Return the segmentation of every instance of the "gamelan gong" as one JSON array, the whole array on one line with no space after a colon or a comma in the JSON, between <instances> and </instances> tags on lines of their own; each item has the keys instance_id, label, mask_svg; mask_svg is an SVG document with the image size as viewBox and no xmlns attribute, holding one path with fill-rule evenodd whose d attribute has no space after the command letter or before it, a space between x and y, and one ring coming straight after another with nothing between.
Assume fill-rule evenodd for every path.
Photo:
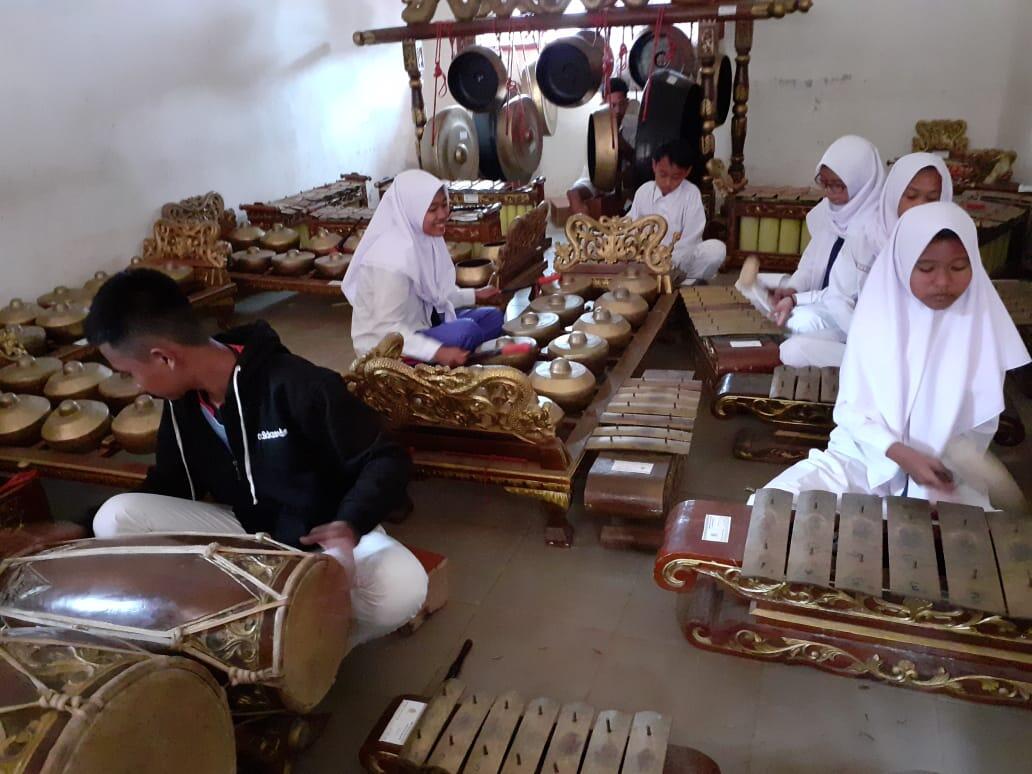
<instances>
[{"instance_id":1,"label":"gamelan gong","mask_svg":"<svg viewBox=\"0 0 1032 774\"><path fill-rule=\"evenodd\" d=\"M425 128L420 147L421 167L439 178L448 180L473 179L479 177L480 159L477 129L471 116L463 107L451 106L440 110L434 117L431 125Z\"/></svg>"},{"instance_id":2,"label":"gamelan gong","mask_svg":"<svg viewBox=\"0 0 1032 774\"><path fill-rule=\"evenodd\" d=\"M448 86L457 103L475 112L491 112L503 106L508 94L508 73L499 55L487 47L476 45L471 45L462 50L453 60L448 71Z\"/></svg>"},{"instance_id":3,"label":"gamelan gong","mask_svg":"<svg viewBox=\"0 0 1032 774\"><path fill-rule=\"evenodd\" d=\"M664 25L657 43L653 29L645 29L633 43L628 59L628 67L631 77L639 88L644 88L651 73L661 69L669 69L694 79L697 73L697 66L694 48L689 38L677 27Z\"/></svg>"},{"instance_id":4,"label":"gamelan gong","mask_svg":"<svg viewBox=\"0 0 1032 774\"><path fill-rule=\"evenodd\" d=\"M603 63L607 45L603 37L592 31L582 30L574 35L556 40L546 46L539 57L536 70L538 85L545 98L560 107L577 107L586 103L598 92L603 76Z\"/></svg>"},{"instance_id":5,"label":"gamelan gong","mask_svg":"<svg viewBox=\"0 0 1032 774\"><path fill-rule=\"evenodd\" d=\"M720 55L717 60L714 72L716 101L715 105L717 126L724 125L729 115L732 103L733 89L733 70L730 57L726 55Z\"/></svg>"},{"instance_id":6,"label":"gamelan gong","mask_svg":"<svg viewBox=\"0 0 1032 774\"><path fill-rule=\"evenodd\" d=\"M619 158L620 142L619 129L613 111L608 106L593 113L590 118L587 135L587 154L589 173L592 183L601 191L612 191L616 189L619 177Z\"/></svg>"},{"instance_id":7,"label":"gamelan gong","mask_svg":"<svg viewBox=\"0 0 1032 774\"><path fill-rule=\"evenodd\" d=\"M702 120L701 111L703 96L702 88L680 73L670 70L659 70L649 80L647 103L640 112L635 149L635 188L653 179L652 162L652 153L664 144L673 140L682 139L698 144L702 131ZM693 169L690 177L694 183L701 180L703 169Z\"/></svg>"},{"instance_id":8,"label":"gamelan gong","mask_svg":"<svg viewBox=\"0 0 1032 774\"><path fill-rule=\"evenodd\" d=\"M537 60L527 65L522 72L520 84L521 91L532 98L541 116L544 136L553 136L557 130L559 110L557 105L546 99L540 88L537 78Z\"/></svg>"},{"instance_id":9,"label":"gamelan gong","mask_svg":"<svg viewBox=\"0 0 1032 774\"><path fill-rule=\"evenodd\" d=\"M542 121L532 98L525 95L519 95L510 100L503 109L493 114L476 114L474 118L476 125L480 154L480 170L482 178L526 183L531 180L541 161L543 139L542 134Z\"/></svg>"}]
</instances>

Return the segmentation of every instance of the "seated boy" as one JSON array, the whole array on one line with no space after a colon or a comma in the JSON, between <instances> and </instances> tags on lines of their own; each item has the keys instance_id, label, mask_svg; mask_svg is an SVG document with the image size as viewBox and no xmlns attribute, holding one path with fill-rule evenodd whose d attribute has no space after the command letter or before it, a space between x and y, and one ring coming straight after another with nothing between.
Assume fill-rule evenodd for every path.
<instances>
[{"instance_id":1,"label":"seated boy","mask_svg":"<svg viewBox=\"0 0 1032 774\"><path fill-rule=\"evenodd\" d=\"M619 173L616 189L612 191L600 191L591 180L588 165L585 166L581 176L566 193L572 214L584 214L597 218L603 215L614 216L623 214L631 190L630 183L626 188L624 182L633 173L634 153L638 119L638 103L629 101L629 86L623 78L610 78L609 89L603 101L611 108L618 126L618 155Z\"/></svg>"},{"instance_id":2,"label":"seated boy","mask_svg":"<svg viewBox=\"0 0 1032 774\"><path fill-rule=\"evenodd\" d=\"M671 245L674 236L681 235L673 245L674 276L684 284L693 284L699 280L708 280L716 275L726 257L726 245L718 240L702 240L707 218L699 189L687 179L697 156L689 142L679 140L662 145L653 154L653 170L655 179L642 185L636 193L629 214L634 220L650 215L660 215L667 221L668 230L663 244Z\"/></svg>"},{"instance_id":3,"label":"seated boy","mask_svg":"<svg viewBox=\"0 0 1032 774\"><path fill-rule=\"evenodd\" d=\"M139 269L121 272L106 282L94 299L86 323L87 336L116 369L129 373L146 392L167 399L159 431L156 461L140 491L109 498L94 518L94 532L99 538L147 532L266 533L292 546L320 546L345 567L352 596L352 646L388 633L403 625L421 609L429 580L417 558L378 526L386 514L406 504L410 463L404 450L384 437L378 415L348 393L340 375L288 352L268 323L258 322L208 338L188 300L173 281L158 271Z\"/></svg>"}]
</instances>

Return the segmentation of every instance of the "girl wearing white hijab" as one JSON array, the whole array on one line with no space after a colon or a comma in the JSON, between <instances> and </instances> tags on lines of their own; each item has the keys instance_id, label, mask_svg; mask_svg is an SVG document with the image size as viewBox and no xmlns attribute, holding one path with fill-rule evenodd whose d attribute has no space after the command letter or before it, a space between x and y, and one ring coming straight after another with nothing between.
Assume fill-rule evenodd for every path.
<instances>
[{"instance_id":1,"label":"girl wearing white hijab","mask_svg":"<svg viewBox=\"0 0 1032 774\"><path fill-rule=\"evenodd\" d=\"M847 342L834 418L836 424L827 451L816 451L767 484L796 494L810 489L913 497L991 507L986 490L973 481L957 481L942 459L961 447L984 455L995 433L1004 404L1003 385L1006 372L1029 362L1029 355L980 261L975 224L961 208L951 203L938 202L911 209L900 218L873 267L855 311L853 326L864 334L851 336Z\"/></svg>"},{"instance_id":2,"label":"girl wearing white hijab","mask_svg":"<svg viewBox=\"0 0 1032 774\"><path fill-rule=\"evenodd\" d=\"M795 333L813 331L828 327L829 322L814 305L828 285L831 271L837 260L847 235L856 224L864 222L869 214L877 205L885 177L884 167L877 148L867 140L855 135L845 135L830 145L819 162L815 180L825 191L826 197L807 214L806 222L812 238L800 259L797 270L772 293L775 321Z\"/></svg>"},{"instance_id":3,"label":"girl wearing white hijab","mask_svg":"<svg viewBox=\"0 0 1032 774\"><path fill-rule=\"evenodd\" d=\"M780 352L783 364L796 367L813 366L820 367L841 365L854 308L876 257L888 241L889 236L902 214L913 207L937 201L952 202L953 187L950 173L940 157L928 153L913 153L900 158L890 169L877 206L871 210L865 221L850 229L840 255L831 272L828 287L814 307L829 324L827 328L790 337L781 345Z\"/></svg>"},{"instance_id":4,"label":"girl wearing white hijab","mask_svg":"<svg viewBox=\"0 0 1032 774\"><path fill-rule=\"evenodd\" d=\"M357 356L366 353L392 331L404 335L403 355L413 360L455 366L462 365L472 350L501 333L504 314L496 308L455 309L493 300L500 292L495 288L461 289L456 286L454 265L442 235L450 213L445 183L420 169L399 173L379 204L346 273L341 289L352 306L352 339Z\"/></svg>"}]
</instances>

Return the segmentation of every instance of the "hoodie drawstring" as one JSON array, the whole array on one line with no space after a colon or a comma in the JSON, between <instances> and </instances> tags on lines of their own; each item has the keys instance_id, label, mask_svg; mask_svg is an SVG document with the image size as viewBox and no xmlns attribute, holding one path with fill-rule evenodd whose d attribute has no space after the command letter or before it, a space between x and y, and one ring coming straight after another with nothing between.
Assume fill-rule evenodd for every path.
<instances>
[{"instance_id":1,"label":"hoodie drawstring","mask_svg":"<svg viewBox=\"0 0 1032 774\"><path fill-rule=\"evenodd\" d=\"M247 432L244 419L244 410L238 386L238 375L240 371L239 365L234 368L232 380L234 393L236 399L240 423L242 442L244 450L244 462L245 474L248 481L252 497L253 506L258 504L255 485L252 473Z\"/></svg>"},{"instance_id":2,"label":"hoodie drawstring","mask_svg":"<svg viewBox=\"0 0 1032 774\"><path fill-rule=\"evenodd\" d=\"M192 500L196 500L196 495L194 486L187 461L179 427L172 401L166 401L172 421L175 436L188 482Z\"/></svg>"}]
</instances>

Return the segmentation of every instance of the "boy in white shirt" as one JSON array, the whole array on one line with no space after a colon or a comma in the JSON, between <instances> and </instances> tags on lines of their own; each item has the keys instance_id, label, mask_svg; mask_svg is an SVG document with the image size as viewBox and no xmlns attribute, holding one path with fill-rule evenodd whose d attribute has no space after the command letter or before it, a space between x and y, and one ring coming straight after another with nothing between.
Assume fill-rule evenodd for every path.
<instances>
[{"instance_id":1,"label":"boy in white shirt","mask_svg":"<svg viewBox=\"0 0 1032 774\"><path fill-rule=\"evenodd\" d=\"M650 215L661 215L669 226L663 244L671 245L674 237L679 235L677 242L673 244L673 261L675 277L680 278L682 284L691 285L698 281L711 279L717 274L726 257L726 245L718 240L702 240L707 218L699 189L687 179L697 155L688 141L678 140L661 145L653 155L653 170L655 179L642 185L635 195L629 215L634 220Z\"/></svg>"}]
</instances>

